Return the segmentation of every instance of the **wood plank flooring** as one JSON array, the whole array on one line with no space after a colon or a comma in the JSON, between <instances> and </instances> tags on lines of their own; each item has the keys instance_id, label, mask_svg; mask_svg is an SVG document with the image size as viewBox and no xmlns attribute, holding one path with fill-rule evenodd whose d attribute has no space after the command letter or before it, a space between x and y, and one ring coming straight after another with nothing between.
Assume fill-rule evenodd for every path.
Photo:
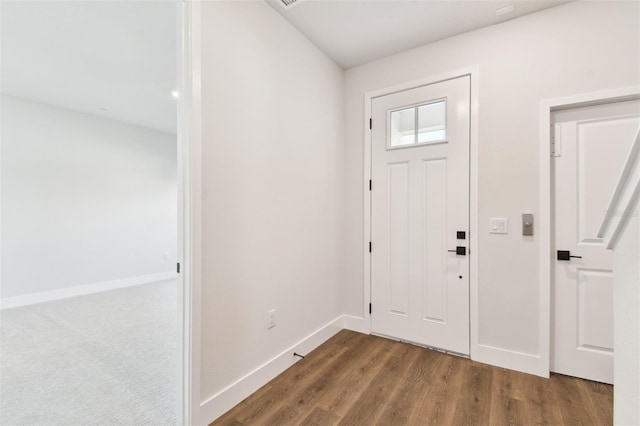
<instances>
[{"instance_id":1,"label":"wood plank flooring","mask_svg":"<svg viewBox=\"0 0 640 426\"><path fill-rule=\"evenodd\" d=\"M291 425L584 425L610 425L613 421L613 386L555 374L548 379L494 367L400 342L343 330L335 336L218 419L211 425L266 425L270 426Z\"/></svg>"}]
</instances>

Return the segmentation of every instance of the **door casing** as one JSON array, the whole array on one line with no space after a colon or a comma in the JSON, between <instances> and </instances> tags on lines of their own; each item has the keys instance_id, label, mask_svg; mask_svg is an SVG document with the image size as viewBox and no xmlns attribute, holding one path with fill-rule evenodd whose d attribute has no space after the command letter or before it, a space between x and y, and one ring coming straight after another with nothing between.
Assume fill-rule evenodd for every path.
<instances>
[{"instance_id":1,"label":"door casing","mask_svg":"<svg viewBox=\"0 0 640 426\"><path fill-rule=\"evenodd\" d=\"M631 86L617 89L580 94L572 96L543 100L540 104L540 110L539 180L539 217L537 221L540 237L539 274L540 315L539 322L539 339L540 357L534 374L544 377L550 377L551 341L551 322L552 318L551 301L552 287L554 280L552 265L553 258L552 249L553 236L552 231L552 191L551 120L552 113L559 110L571 109L600 104L640 99L640 86Z\"/></svg>"},{"instance_id":2,"label":"door casing","mask_svg":"<svg viewBox=\"0 0 640 426\"><path fill-rule=\"evenodd\" d=\"M182 267L178 276L178 346L179 350L177 376L177 423L185 425L200 424L200 332L200 315L201 227L201 96L200 92L201 56L201 23L199 2L182 1L177 4L179 20L178 25L179 30L177 82L179 94L177 115L178 119L177 145L178 165L178 261Z\"/></svg>"},{"instance_id":3,"label":"door casing","mask_svg":"<svg viewBox=\"0 0 640 426\"><path fill-rule=\"evenodd\" d=\"M371 239L371 193L369 189L369 182L372 173L371 160L371 149L372 133L369 126L372 110L372 102L374 98L441 82L469 75L471 81L470 106L470 128L469 143L470 155L469 174L470 178L469 187L469 238L468 245L469 249L470 273L469 281L470 301L469 313L470 323L470 356L472 360L477 352L478 342L478 218L478 154L479 150L478 119L479 66L475 65L442 74L428 77L365 93L364 118L364 173L363 178L364 206L364 226L362 252L364 257L363 284L363 296L362 316L364 320L362 325L350 324L350 328L367 334L371 334L371 317L369 313L369 304L371 300L371 259L369 251L369 243Z\"/></svg>"}]
</instances>

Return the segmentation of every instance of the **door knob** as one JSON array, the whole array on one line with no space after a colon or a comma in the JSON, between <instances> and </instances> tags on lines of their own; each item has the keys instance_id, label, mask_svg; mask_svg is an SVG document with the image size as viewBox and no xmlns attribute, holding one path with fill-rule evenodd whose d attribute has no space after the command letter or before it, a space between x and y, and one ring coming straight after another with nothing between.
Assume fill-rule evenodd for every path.
<instances>
[{"instance_id":1,"label":"door knob","mask_svg":"<svg viewBox=\"0 0 640 426\"><path fill-rule=\"evenodd\" d=\"M466 247L462 246L457 246L455 250L448 250L448 252L455 253L458 255L465 256L466 254Z\"/></svg>"},{"instance_id":2,"label":"door knob","mask_svg":"<svg viewBox=\"0 0 640 426\"><path fill-rule=\"evenodd\" d=\"M573 258L582 258L582 256L574 256L570 254L570 251L566 250L558 250L557 253L557 260L568 261L570 261L572 257Z\"/></svg>"}]
</instances>

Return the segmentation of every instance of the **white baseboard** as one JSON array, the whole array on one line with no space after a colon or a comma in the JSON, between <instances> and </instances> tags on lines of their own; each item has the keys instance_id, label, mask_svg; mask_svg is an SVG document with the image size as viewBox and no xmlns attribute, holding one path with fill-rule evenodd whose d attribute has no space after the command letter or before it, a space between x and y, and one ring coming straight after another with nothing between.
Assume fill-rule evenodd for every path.
<instances>
[{"instance_id":1,"label":"white baseboard","mask_svg":"<svg viewBox=\"0 0 640 426\"><path fill-rule=\"evenodd\" d=\"M538 355L515 351L483 344L478 344L474 354L472 350L472 360L486 364L517 371L548 378L549 376L549 370L544 368L541 357Z\"/></svg>"},{"instance_id":2,"label":"white baseboard","mask_svg":"<svg viewBox=\"0 0 640 426\"><path fill-rule=\"evenodd\" d=\"M370 335L369 322L364 318L347 315L343 315L328 323L308 336L209 398L200 405L200 415L198 424L209 424L221 416L277 376L293 365L297 360L293 355L293 351L304 354L310 352L333 336L342 329L346 329ZM545 377L549 377L549 372L541 370L541 357L537 355L514 351L487 345L476 345L476 354L471 355L473 360L487 364Z\"/></svg>"},{"instance_id":3,"label":"white baseboard","mask_svg":"<svg viewBox=\"0 0 640 426\"><path fill-rule=\"evenodd\" d=\"M525 353L487 345L479 344L472 350L471 359L482 363L544 377L549 377L549 371L545 368L539 355ZM343 328L357 332L371 335L370 322L365 318L348 315L343 315Z\"/></svg>"},{"instance_id":4,"label":"white baseboard","mask_svg":"<svg viewBox=\"0 0 640 426\"><path fill-rule=\"evenodd\" d=\"M343 328L353 331L366 334L370 334L371 330L370 329L370 325L365 319L365 318L348 315L343 315Z\"/></svg>"},{"instance_id":5,"label":"white baseboard","mask_svg":"<svg viewBox=\"0 0 640 426\"><path fill-rule=\"evenodd\" d=\"M229 410L294 364L299 359L293 356L293 352L305 354L316 348L343 329L343 316L340 316L309 335L262 365L201 403L200 424L209 424Z\"/></svg>"},{"instance_id":6,"label":"white baseboard","mask_svg":"<svg viewBox=\"0 0 640 426\"><path fill-rule=\"evenodd\" d=\"M28 294L0 299L0 310L13 308L68 298L102 292L117 289L177 278L177 275L175 271L164 272L116 280L95 283L70 287L48 291Z\"/></svg>"}]
</instances>

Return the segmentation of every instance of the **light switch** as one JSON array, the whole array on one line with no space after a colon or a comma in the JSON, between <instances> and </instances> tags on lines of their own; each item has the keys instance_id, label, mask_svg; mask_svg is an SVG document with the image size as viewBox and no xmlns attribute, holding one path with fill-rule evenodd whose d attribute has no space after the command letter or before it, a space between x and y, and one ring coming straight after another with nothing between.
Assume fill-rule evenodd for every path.
<instances>
[{"instance_id":1,"label":"light switch","mask_svg":"<svg viewBox=\"0 0 640 426\"><path fill-rule=\"evenodd\" d=\"M490 228L489 232L495 234L508 234L508 219L506 218L490 218Z\"/></svg>"}]
</instances>

